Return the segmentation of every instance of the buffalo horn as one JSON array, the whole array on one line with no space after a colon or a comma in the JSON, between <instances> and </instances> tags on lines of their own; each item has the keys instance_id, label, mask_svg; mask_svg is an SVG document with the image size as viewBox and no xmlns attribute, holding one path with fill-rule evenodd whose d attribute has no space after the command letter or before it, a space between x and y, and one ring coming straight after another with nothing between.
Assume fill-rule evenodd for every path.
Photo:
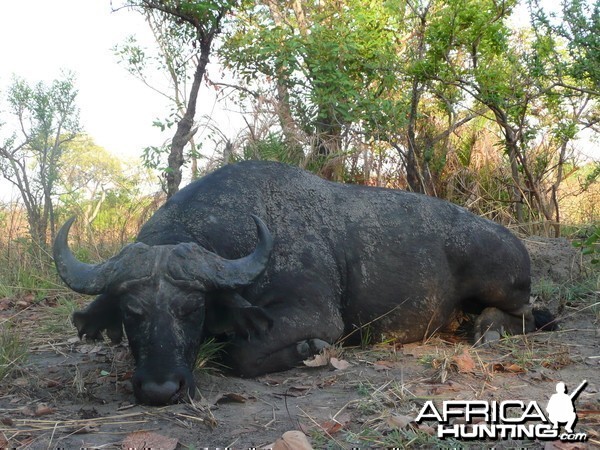
<instances>
[{"instance_id":1,"label":"buffalo horn","mask_svg":"<svg viewBox=\"0 0 600 450\"><path fill-rule=\"evenodd\" d=\"M233 260L226 259L195 244L185 243L178 245L175 251L179 256L179 261L170 268L171 273L176 279L185 280L192 286L196 285L221 289L234 289L246 286L250 284L265 271L273 248L273 239L265 223L259 218L253 215L252 216L257 228L258 242L253 252L245 257Z\"/></svg>"},{"instance_id":2,"label":"buffalo horn","mask_svg":"<svg viewBox=\"0 0 600 450\"><path fill-rule=\"evenodd\" d=\"M212 278L215 285L221 288L232 289L249 285L252 282L265 271L268 262L273 248L273 239L265 223L257 216L251 215L256 225L257 229L258 241L255 249L250 255L234 260L229 260L223 259L220 265L221 269L212 274Z\"/></svg>"},{"instance_id":3,"label":"buffalo horn","mask_svg":"<svg viewBox=\"0 0 600 450\"><path fill-rule=\"evenodd\" d=\"M102 292L105 288L107 284L106 268L106 263L94 265L84 263L76 259L69 247L68 242L68 233L76 217L72 217L62 226L57 235L53 247L53 252L54 262L58 272L63 281L73 290L79 293L94 295Z\"/></svg>"}]
</instances>

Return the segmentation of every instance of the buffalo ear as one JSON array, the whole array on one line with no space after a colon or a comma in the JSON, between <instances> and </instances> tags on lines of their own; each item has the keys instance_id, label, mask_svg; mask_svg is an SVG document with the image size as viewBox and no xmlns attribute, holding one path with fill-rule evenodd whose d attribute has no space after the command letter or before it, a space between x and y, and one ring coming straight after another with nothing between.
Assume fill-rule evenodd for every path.
<instances>
[{"instance_id":1,"label":"buffalo ear","mask_svg":"<svg viewBox=\"0 0 600 450\"><path fill-rule=\"evenodd\" d=\"M106 294L101 294L83 310L75 312L72 317L72 322L77 329L80 339L85 335L89 339L95 340L102 339L102 331L106 330L107 335L111 340L113 344L119 343L123 336L122 320L118 302Z\"/></svg>"},{"instance_id":2,"label":"buffalo ear","mask_svg":"<svg viewBox=\"0 0 600 450\"><path fill-rule=\"evenodd\" d=\"M207 304L206 315L207 331L212 334L235 333L236 335L249 340L254 336L262 336L268 333L271 329L274 323L273 319L267 311L263 308L252 304L243 297L234 291L221 291Z\"/></svg>"},{"instance_id":3,"label":"buffalo ear","mask_svg":"<svg viewBox=\"0 0 600 450\"><path fill-rule=\"evenodd\" d=\"M232 308L231 313L232 322L234 330L237 335L246 339L250 340L252 336L261 336L267 334L271 329L274 322L271 316L263 308L255 306L248 306L244 307Z\"/></svg>"}]
</instances>

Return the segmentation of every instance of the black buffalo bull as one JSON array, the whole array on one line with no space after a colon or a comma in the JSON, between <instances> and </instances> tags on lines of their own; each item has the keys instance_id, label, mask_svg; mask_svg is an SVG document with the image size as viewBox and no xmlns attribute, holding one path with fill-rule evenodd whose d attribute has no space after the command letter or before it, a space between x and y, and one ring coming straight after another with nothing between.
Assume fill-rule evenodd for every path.
<instances>
[{"instance_id":1,"label":"black buffalo bull","mask_svg":"<svg viewBox=\"0 0 600 450\"><path fill-rule=\"evenodd\" d=\"M136 364L133 386L138 401L162 405L194 393L193 366L200 343L212 335L227 342L225 362L236 373L247 377L289 368L368 323L373 334L391 333L401 342L416 341L446 326L460 309L482 313L476 323L476 338L496 337L502 332L517 333L532 331L537 327L529 304L530 264L526 249L507 229L445 201L402 191L331 183L305 171L277 163L249 162L226 166L184 188L161 207L142 228L136 241L105 262L93 266L78 261L69 250L67 239L72 219L61 228L54 246L54 259L61 278L76 292L100 295L86 308L73 316L80 335L97 338L104 329L113 340L121 339L123 323Z\"/></svg>"}]
</instances>

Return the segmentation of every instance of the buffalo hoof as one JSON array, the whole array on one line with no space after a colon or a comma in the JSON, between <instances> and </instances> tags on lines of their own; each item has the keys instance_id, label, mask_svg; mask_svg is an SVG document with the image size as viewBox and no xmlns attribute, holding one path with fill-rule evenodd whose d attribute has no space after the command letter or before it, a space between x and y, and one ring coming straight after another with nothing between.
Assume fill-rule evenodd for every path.
<instances>
[{"instance_id":1,"label":"buffalo hoof","mask_svg":"<svg viewBox=\"0 0 600 450\"><path fill-rule=\"evenodd\" d=\"M526 305L519 309L511 312L504 311L494 307L489 307L483 310L475 322L475 340L476 344L484 344L496 341L506 334L510 335L523 334L534 331L536 327L534 317L530 306Z\"/></svg>"},{"instance_id":2,"label":"buffalo hoof","mask_svg":"<svg viewBox=\"0 0 600 450\"><path fill-rule=\"evenodd\" d=\"M499 341L502 337L501 333L495 330L487 330L478 340L478 344L481 346L488 346L493 343Z\"/></svg>"},{"instance_id":3,"label":"buffalo hoof","mask_svg":"<svg viewBox=\"0 0 600 450\"><path fill-rule=\"evenodd\" d=\"M320 353L323 349L328 348L330 344L320 339L310 339L306 340L300 341L297 344L297 350L302 358L308 358L316 354Z\"/></svg>"}]
</instances>

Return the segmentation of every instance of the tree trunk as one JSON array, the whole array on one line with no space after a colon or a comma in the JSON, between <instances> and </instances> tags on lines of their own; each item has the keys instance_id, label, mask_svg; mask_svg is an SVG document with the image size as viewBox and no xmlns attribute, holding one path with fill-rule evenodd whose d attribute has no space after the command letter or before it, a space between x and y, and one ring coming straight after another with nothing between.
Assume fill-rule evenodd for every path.
<instances>
[{"instance_id":1,"label":"tree trunk","mask_svg":"<svg viewBox=\"0 0 600 450\"><path fill-rule=\"evenodd\" d=\"M556 238L560 237L561 232L560 225L560 211L558 199L558 191L559 187L563 180L563 173L564 165L568 142L566 141L562 143L559 155L559 160L557 166L557 175L555 180L551 187L552 196L551 200L553 205L555 217L554 229Z\"/></svg>"},{"instance_id":2,"label":"tree trunk","mask_svg":"<svg viewBox=\"0 0 600 450\"><path fill-rule=\"evenodd\" d=\"M171 143L168 161L168 171L166 175L167 185L167 199L173 196L179 189L182 177L182 172L181 168L184 163L184 149L197 130L197 128L193 128L198 94L206 69L209 59L210 50L213 36L211 35L201 42L201 51L190 92L187 108L184 115L177 125L176 131Z\"/></svg>"},{"instance_id":3,"label":"tree trunk","mask_svg":"<svg viewBox=\"0 0 600 450\"><path fill-rule=\"evenodd\" d=\"M413 80L412 87L410 112L409 115L409 121L407 129L407 152L405 164L406 164L406 175L409 190L413 192L425 193L425 188L421 171L420 169L422 157L417 141L416 132L416 124L418 112L418 104L420 99L421 91L420 83L416 80Z\"/></svg>"},{"instance_id":4,"label":"tree trunk","mask_svg":"<svg viewBox=\"0 0 600 450\"><path fill-rule=\"evenodd\" d=\"M289 81L282 65L279 65L276 69L276 76L277 102L276 113L283 133L285 145L288 145L293 153L291 155L294 161L301 162L304 157L300 145L303 140L298 126L293 117L288 86ZM268 1L267 3L276 26L281 27L286 27L283 11L277 1ZM299 29L302 35L306 36L306 22L301 3L297 0L295 0L293 6Z\"/></svg>"},{"instance_id":5,"label":"tree trunk","mask_svg":"<svg viewBox=\"0 0 600 450\"><path fill-rule=\"evenodd\" d=\"M341 154L341 125L332 117L329 111L325 111L322 119L317 119L316 128L316 144L315 142L316 155L319 166L319 172L321 176L328 180L337 181L341 181L343 172L343 159L335 157Z\"/></svg>"},{"instance_id":6,"label":"tree trunk","mask_svg":"<svg viewBox=\"0 0 600 450\"><path fill-rule=\"evenodd\" d=\"M512 201L515 207L515 213L517 221L520 226L524 221L523 195L520 171L519 168L519 151L517 134L510 126L505 112L492 103L486 103L492 112L501 131L504 136L505 146L511 169L511 176L513 180L512 193Z\"/></svg>"},{"instance_id":7,"label":"tree trunk","mask_svg":"<svg viewBox=\"0 0 600 450\"><path fill-rule=\"evenodd\" d=\"M517 222L521 225L524 221L523 198L521 187L520 177L517 154L518 150L517 147L517 143L513 140L507 137L506 140L506 144L511 170L511 175L513 179L512 196L512 200L515 207L515 211Z\"/></svg>"},{"instance_id":8,"label":"tree trunk","mask_svg":"<svg viewBox=\"0 0 600 450\"><path fill-rule=\"evenodd\" d=\"M416 128L419 104L423 87L422 83L416 77L412 79L411 93L411 100L408 125L407 130L407 152L405 160L407 181L409 190L421 193L426 193L425 185L421 168L424 164L422 152L417 143ZM424 57L425 51L425 32L427 25L427 19L430 3L422 11L418 13L419 19L419 26L415 36L418 40L416 47L415 60L420 60Z\"/></svg>"}]
</instances>

